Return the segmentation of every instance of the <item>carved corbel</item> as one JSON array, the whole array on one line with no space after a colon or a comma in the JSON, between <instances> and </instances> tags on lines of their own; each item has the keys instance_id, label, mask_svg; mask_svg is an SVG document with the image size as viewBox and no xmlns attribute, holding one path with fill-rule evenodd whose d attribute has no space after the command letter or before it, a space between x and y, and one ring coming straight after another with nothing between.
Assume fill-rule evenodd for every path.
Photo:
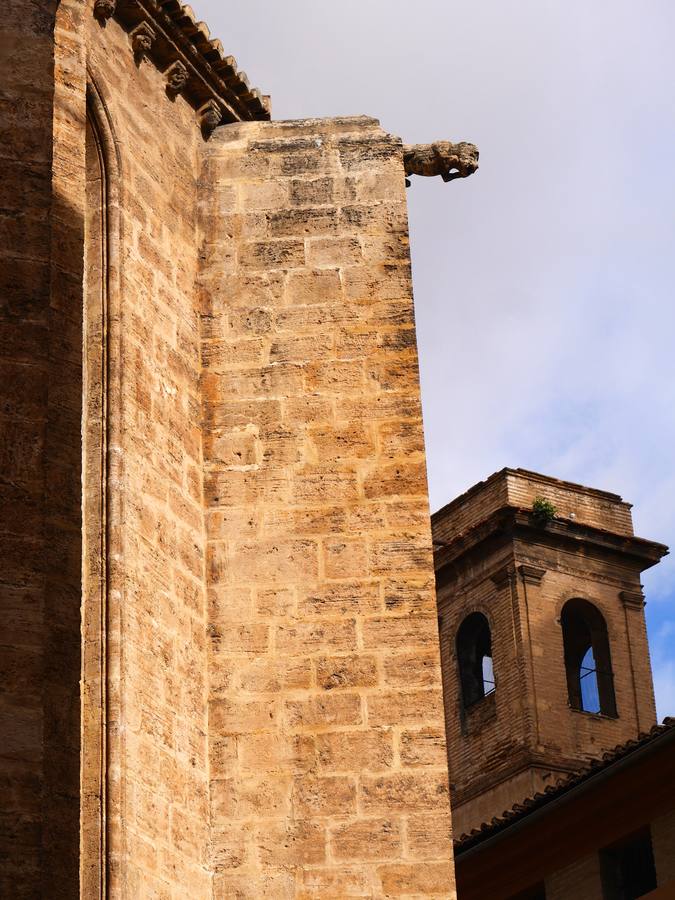
<instances>
[{"instance_id":1,"label":"carved corbel","mask_svg":"<svg viewBox=\"0 0 675 900\"><path fill-rule=\"evenodd\" d=\"M639 592L633 591L621 591L619 594L621 600L625 607L632 608L638 610L642 610L646 604L645 601L644 596L640 590Z\"/></svg>"},{"instance_id":2,"label":"carved corbel","mask_svg":"<svg viewBox=\"0 0 675 900\"><path fill-rule=\"evenodd\" d=\"M176 60L165 72L167 80L166 91L171 100L175 100L183 91L187 84L189 74L186 66L180 60Z\"/></svg>"},{"instance_id":3,"label":"carved corbel","mask_svg":"<svg viewBox=\"0 0 675 900\"><path fill-rule=\"evenodd\" d=\"M223 115L220 107L216 101L212 99L203 105L198 112L201 130L205 141L209 138L217 126L221 123Z\"/></svg>"},{"instance_id":4,"label":"carved corbel","mask_svg":"<svg viewBox=\"0 0 675 900\"><path fill-rule=\"evenodd\" d=\"M537 585L541 583L542 579L546 572L544 568L537 567L531 565L523 564L518 567L518 570L524 582L527 584Z\"/></svg>"},{"instance_id":5,"label":"carved corbel","mask_svg":"<svg viewBox=\"0 0 675 900\"><path fill-rule=\"evenodd\" d=\"M146 22L141 22L137 27L132 30L130 34L135 62L138 66L145 57L149 55L156 37L154 29Z\"/></svg>"},{"instance_id":6,"label":"carved corbel","mask_svg":"<svg viewBox=\"0 0 675 900\"><path fill-rule=\"evenodd\" d=\"M512 564L508 564L492 574L491 579L497 589L500 590L511 584L515 575L515 568Z\"/></svg>"},{"instance_id":7,"label":"carved corbel","mask_svg":"<svg viewBox=\"0 0 675 900\"><path fill-rule=\"evenodd\" d=\"M100 23L101 25L105 25L106 21L112 17L116 10L116 0L95 0L93 9L94 15Z\"/></svg>"}]
</instances>

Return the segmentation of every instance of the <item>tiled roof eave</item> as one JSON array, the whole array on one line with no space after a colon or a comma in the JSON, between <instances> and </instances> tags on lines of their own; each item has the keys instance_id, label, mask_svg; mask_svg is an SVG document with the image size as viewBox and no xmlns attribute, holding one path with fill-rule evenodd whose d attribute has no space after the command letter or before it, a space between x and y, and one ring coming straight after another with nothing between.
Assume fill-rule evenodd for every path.
<instances>
[{"instance_id":1,"label":"tiled roof eave","mask_svg":"<svg viewBox=\"0 0 675 900\"><path fill-rule=\"evenodd\" d=\"M270 98L251 86L245 73L239 70L234 57L225 55L221 41L211 38L209 30L205 23L197 21L192 9L176 0L94 0L94 14L104 26L112 17L129 33L134 54L151 62L167 76L167 92L173 100L180 92L202 116L202 127L208 123L208 134L217 124L242 121L265 120L270 119Z\"/></svg>"},{"instance_id":2,"label":"tiled roof eave","mask_svg":"<svg viewBox=\"0 0 675 900\"><path fill-rule=\"evenodd\" d=\"M666 718L661 725L654 726L650 731L603 754L601 758L591 761L587 765L535 795L512 807L497 817L466 834L461 835L454 843L455 856L460 856L491 838L504 834L510 826L523 821L534 812L580 787L602 773L607 773L613 766L626 761L635 754L653 748L658 741L675 739L675 718Z\"/></svg>"}]
</instances>

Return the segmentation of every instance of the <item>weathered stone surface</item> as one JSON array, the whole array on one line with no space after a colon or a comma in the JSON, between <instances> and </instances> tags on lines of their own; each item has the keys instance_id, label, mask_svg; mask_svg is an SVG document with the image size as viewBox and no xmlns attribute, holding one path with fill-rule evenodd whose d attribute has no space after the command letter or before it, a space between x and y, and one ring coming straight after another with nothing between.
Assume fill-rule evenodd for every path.
<instances>
[{"instance_id":1,"label":"weathered stone surface","mask_svg":"<svg viewBox=\"0 0 675 900\"><path fill-rule=\"evenodd\" d=\"M404 164L406 175L417 175L431 177L440 175L445 182L458 178L466 177L474 173L478 167L478 150L474 145L465 142L455 143L444 141L439 141L431 144L406 146L403 148Z\"/></svg>"},{"instance_id":2,"label":"weathered stone surface","mask_svg":"<svg viewBox=\"0 0 675 900\"><path fill-rule=\"evenodd\" d=\"M399 858L402 850L402 838L400 821L393 819L370 819L336 828L331 831L331 845L334 856L340 860L376 860L381 861L391 858Z\"/></svg>"},{"instance_id":3,"label":"weathered stone surface","mask_svg":"<svg viewBox=\"0 0 675 900\"><path fill-rule=\"evenodd\" d=\"M382 866L378 871L381 879L382 889L385 896L426 896L451 897L455 896L453 887L453 874L451 862L422 864L416 863Z\"/></svg>"},{"instance_id":4,"label":"weathered stone surface","mask_svg":"<svg viewBox=\"0 0 675 900\"><path fill-rule=\"evenodd\" d=\"M399 862L411 880L405 820L412 813L446 821L445 837L430 844L423 858L446 866L451 857L436 624L400 143L367 120L225 126L210 141L206 167L238 192L226 219L217 217L218 194L206 197L202 211L207 243L202 275L204 435L211 614L216 630L211 645L213 671L225 673L212 683L212 779L234 778L235 792L244 792L252 770L272 783L279 771L296 773L289 808L272 808L263 853L249 847L239 864L262 896L276 866L282 864L297 872L297 897L381 896L381 861ZM246 210L265 209L265 239L249 239ZM226 276L230 288L226 305L218 278L224 245L236 261ZM231 602L247 617L224 634L222 605ZM219 739L234 732L239 747L236 761L221 757ZM215 841L232 827L226 810L212 824ZM230 596L235 586L255 596L254 606ZM404 738L427 729L434 738ZM301 834L293 831L292 821L303 822ZM420 820L415 856L423 840ZM454 894L450 875L445 896Z\"/></svg>"},{"instance_id":5,"label":"weathered stone surface","mask_svg":"<svg viewBox=\"0 0 675 900\"><path fill-rule=\"evenodd\" d=\"M394 759L393 733L388 729L371 730L325 733L317 736L316 743L318 758L321 767L329 771L342 772L369 772L386 770L392 767Z\"/></svg>"},{"instance_id":6,"label":"weathered stone surface","mask_svg":"<svg viewBox=\"0 0 675 900\"><path fill-rule=\"evenodd\" d=\"M401 144L368 118L262 124L269 107L186 8L126 3L32 3L16 0L5 17L13 46L3 108L0 340L2 510L10 512L0 549L4 620L1 781L17 783L0 826L2 895L71 897L100 895L104 877L112 897L329 897L382 895L381 865L410 866L406 817L442 815L448 804L433 763L403 749L403 735L436 726L441 714L433 657L435 617ZM435 865L450 858L450 832L443 847L424 857ZM170 41L188 36L195 53ZM371 780L394 778L390 792Z\"/></svg>"}]
</instances>

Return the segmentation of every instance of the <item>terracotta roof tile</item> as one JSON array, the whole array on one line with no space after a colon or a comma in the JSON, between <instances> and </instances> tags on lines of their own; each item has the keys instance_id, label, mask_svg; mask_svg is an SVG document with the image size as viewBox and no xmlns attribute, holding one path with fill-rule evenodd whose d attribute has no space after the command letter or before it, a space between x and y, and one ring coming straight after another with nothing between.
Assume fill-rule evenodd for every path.
<instances>
[{"instance_id":1,"label":"terracotta roof tile","mask_svg":"<svg viewBox=\"0 0 675 900\"><path fill-rule=\"evenodd\" d=\"M458 855L508 827L555 799L572 790L598 773L608 768L615 763L629 756L669 732L675 732L675 718L666 718L661 725L656 725L648 732L640 734L637 739L630 740L602 754L600 758L592 760L584 767L561 779L557 783L513 806L497 817L466 834L462 835L454 841L455 854Z\"/></svg>"},{"instance_id":2,"label":"terracotta roof tile","mask_svg":"<svg viewBox=\"0 0 675 900\"><path fill-rule=\"evenodd\" d=\"M251 85L245 72L240 71L235 57L226 54L221 41L212 37L208 25L197 19L191 7L176 0L117 0L112 13L129 29L144 21L152 24L156 39L149 54L162 71L178 58L187 68L188 77L186 95L190 96L196 109L213 99L221 109L224 121L266 120L272 115L270 98Z\"/></svg>"}]
</instances>

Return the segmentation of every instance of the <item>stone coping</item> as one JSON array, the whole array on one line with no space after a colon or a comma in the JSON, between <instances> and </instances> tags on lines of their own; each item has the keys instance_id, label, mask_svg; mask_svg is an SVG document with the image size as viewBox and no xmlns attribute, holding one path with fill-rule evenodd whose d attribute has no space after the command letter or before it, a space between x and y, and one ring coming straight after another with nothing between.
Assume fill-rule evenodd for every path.
<instances>
[{"instance_id":1,"label":"stone coping","mask_svg":"<svg viewBox=\"0 0 675 900\"><path fill-rule=\"evenodd\" d=\"M446 541L434 540L434 562L437 579L443 569L458 562L460 558L472 550L479 544L495 535L512 539L519 536L551 543L570 542L584 544L602 551L619 553L631 556L641 564L640 572L658 563L662 557L669 553L668 547L657 542L588 525L559 517L543 525L537 522L531 510L512 506L502 506L465 531Z\"/></svg>"}]
</instances>

